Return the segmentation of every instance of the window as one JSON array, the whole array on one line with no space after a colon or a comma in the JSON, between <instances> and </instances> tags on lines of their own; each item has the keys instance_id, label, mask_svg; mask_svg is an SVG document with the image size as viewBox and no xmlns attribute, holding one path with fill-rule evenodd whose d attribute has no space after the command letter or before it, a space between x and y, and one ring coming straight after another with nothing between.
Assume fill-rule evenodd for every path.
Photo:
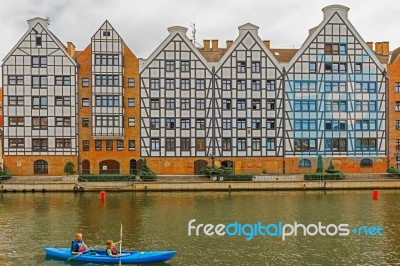
<instances>
[{"instance_id":1,"label":"window","mask_svg":"<svg viewBox=\"0 0 400 266\"><path fill-rule=\"evenodd\" d=\"M345 44L339 44L339 53L342 54L346 54L347 52L347 45Z\"/></svg>"},{"instance_id":2,"label":"window","mask_svg":"<svg viewBox=\"0 0 400 266\"><path fill-rule=\"evenodd\" d=\"M32 98L32 108L37 109L46 109L48 103L47 96L35 96L33 97Z\"/></svg>"},{"instance_id":3,"label":"window","mask_svg":"<svg viewBox=\"0 0 400 266\"><path fill-rule=\"evenodd\" d=\"M294 107L295 111L316 111L316 103L315 101L299 100L295 100L294 103Z\"/></svg>"},{"instance_id":4,"label":"window","mask_svg":"<svg viewBox=\"0 0 400 266\"><path fill-rule=\"evenodd\" d=\"M237 122L237 129L246 129L246 119L238 119Z\"/></svg>"},{"instance_id":5,"label":"window","mask_svg":"<svg viewBox=\"0 0 400 266\"><path fill-rule=\"evenodd\" d=\"M135 127L135 118L128 118L128 126L131 127Z\"/></svg>"},{"instance_id":6,"label":"window","mask_svg":"<svg viewBox=\"0 0 400 266\"><path fill-rule=\"evenodd\" d=\"M190 89L190 80L188 79L181 79L181 89L186 90Z\"/></svg>"},{"instance_id":7,"label":"window","mask_svg":"<svg viewBox=\"0 0 400 266\"><path fill-rule=\"evenodd\" d=\"M246 80L237 80L237 90L246 90Z\"/></svg>"},{"instance_id":8,"label":"window","mask_svg":"<svg viewBox=\"0 0 400 266\"><path fill-rule=\"evenodd\" d=\"M32 67L46 67L47 65L47 56L32 56Z\"/></svg>"},{"instance_id":9,"label":"window","mask_svg":"<svg viewBox=\"0 0 400 266\"><path fill-rule=\"evenodd\" d=\"M181 151L190 151L191 146L190 139L191 138L181 138Z\"/></svg>"},{"instance_id":10,"label":"window","mask_svg":"<svg viewBox=\"0 0 400 266\"><path fill-rule=\"evenodd\" d=\"M376 92L376 82L356 82L355 85L355 92L365 92L367 93Z\"/></svg>"},{"instance_id":11,"label":"window","mask_svg":"<svg viewBox=\"0 0 400 266\"><path fill-rule=\"evenodd\" d=\"M266 147L267 151L274 151L275 149L275 138L267 138L266 141Z\"/></svg>"},{"instance_id":12,"label":"window","mask_svg":"<svg viewBox=\"0 0 400 266\"><path fill-rule=\"evenodd\" d=\"M325 104L325 111L340 111L345 112L347 109L347 101L326 101Z\"/></svg>"},{"instance_id":13,"label":"window","mask_svg":"<svg viewBox=\"0 0 400 266\"><path fill-rule=\"evenodd\" d=\"M166 128L169 129L174 129L175 127L175 118L166 118L165 122L166 124Z\"/></svg>"},{"instance_id":14,"label":"window","mask_svg":"<svg viewBox=\"0 0 400 266\"><path fill-rule=\"evenodd\" d=\"M240 73L245 73L246 69L246 63L243 61L238 61L237 64L237 72Z\"/></svg>"},{"instance_id":15,"label":"window","mask_svg":"<svg viewBox=\"0 0 400 266\"><path fill-rule=\"evenodd\" d=\"M95 75L95 85L98 86L119 86L119 76L117 75Z\"/></svg>"},{"instance_id":16,"label":"window","mask_svg":"<svg viewBox=\"0 0 400 266\"><path fill-rule=\"evenodd\" d=\"M355 104L355 111L376 111L376 105L377 105L376 101L355 101L354 106ZM396 106L397 108L397 105ZM397 109L396 110L397 112Z\"/></svg>"},{"instance_id":17,"label":"window","mask_svg":"<svg viewBox=\"0 0 400 266\"><path fill-rule=\"evenodd\" d=\"M112 151L113 149L113 140L106 140L106 150L108 151Z\"/></svg>"},{"instance_id":18,"label":"window","mask_svg":"<svg viewBox=\"0 0 400 266\"><path fill-rule=\"evenodd\" d=\"M267 80L266 83L266 87L267 91L274 91L275 89L275 80Z\"/></svg>"},{"instance_id":19,"label":"window","mask_svg":"<svg viewBox=\"0 0 400 266\"><path fill-rule=\"evenodd\" d=\"M190 108L190 99L181 99L181 109L184 110L189 110Z\"/></svg>"},{"instance_id":20,"label":"window","mask_svg":"<svg viewBox=\"0 0 400 266\"><path fill-rule=\"evenodd\" d=\"M269 110L275 110L275 100L271 99L267 99L266 102L266 109Z\"/></svg>"},{"instance_id":21,"label":"window","mask_svg":"<svg viewBox=\"0 0 400 266\"><path fill-rule=\"evenodd\" d=\"M46 151L48 148L48 139L46 138L33 138L32 141L32 150L35 151Z\"/></svg>"},{"instance_id":22,"label":"window","mask_svg":"<svg viewBox=\"0 0 400 266\"><path fill-rule=\"evenodd\" d=\"M82 127L89 127L89 122L90 124L89 119L89 118L82 118Z\"/></svg>"},{"instance_id":23,"label":"window","mask_svg":"<svg viewBox=\"0 0 400 266\"><path fill-rule=\"evenodd\" d=\"M298 167L301 168L311 168L311 161L307 159L303 159L299 161Z\"/></svg>"},{"instance_id":24,"label":"window","mask_svg":"<svg viewBox=\"0 0 400 266\"><path fill-rule=\"evenodd\" d=\"M230 138L223 138L222 141L222 150L227 151L231 151L232 149L232 139Z\"/></svg>"},{"instance_id":25,"label":"window","mask_svg":"<svg viewBox=\"0 0 400 266\"><path fill-rule=\"evenodd\" d=\"M115 116L109 115L111 116L104 115L106 116L95 116L95 123L96 127L118 127L120 123L119 120L119 116Z\"/></svg>"},{"instance_id":26,"label":"window","mask_svg":"<svg viewBox=\"0 0 400 266\"><path fill-rule=\"evenodd\" d=\"M245 151L246 149L246 139L244 138L238 138L237 141L237 150L240 151Z\"/></svg>"},{"instance_id":27,"label":"window","mask_svg":"<svg viewBox=\"0 0 400 266\"><path fill-rule=\"evenodd\" d=\"M32 117L32 128L35 129L47 129L48 125L48 118L46 117Z\"/></svg>"},{"instance_id":28,"label":"window","mask_svg":"<svg viewBox=\"0 0 400 266\"><path fill-rule=\"evenodd\" d=\"M47 86L47 76L32 76L32 86L34 87L38 87Z\"/></svg>"},{"instance_id":29,"label":"window","mask_svg":"<svg viewBox=\"0 0 400 266\"><path fill-rule=\"evenodd\" d=\"M259 84L261 84L260 80L252 80L252 90L259 91L261 89L261 85Z\"/></svg>"},{"instance_id":30,"label":"window","mask_svg":"<svg viewBox=\"0 0 400 266\"><path fill-rule=\"evenodd\" d=\"M261 150L261 139L259 138L253 138L252 141L252 150L257 151Z\"/></svg>"},{"instance_id":31,"label":"window","mask_svg":"<svg viewBox=\"0 0 400 266\"><path fill-rule=\"evenodd\" d=\"M205 119L196 119L196 129L205 129Z\"/></svg>"},{"instance_id":32,"label":"window","mask_svg":"<svg viewBox=\"0 0 400 266\"><path fill-rule=\"evenodd\" d=\"M267 121L266 128L269 129L275 129L275 119L267 119Z\"/></svg>"},{"instance_id":33,"label":"window","mask_svg":"<svg viewBox=\"0 0 400 266\"><path fill-rule=\"evenodd\" d=\"M166 138L166 150L169 151L175 151L175 138Z\"/></svg>"},{"instance_id":34,"label":"window","mask_svg":"<svg viewBox=\"0 0 400 266\"><path fill-rule=\"evenodd\" d=\"M34 174L48 174L48 165L47 161L42 160L38 160L34 162Z\"/></svg>"},{"instance_id":35,"label":"window","mask_svg":"<svg viewBox=\"0 0 400 266\"><path fill-rule=\"evenodd\" d=\"M23 85L24 83L24 76L17 75L19 76L11 75L13 76L8 76L8 84L11 85Z\"/></svg>"},{"instance_id":36,"label":"window","mask_svg":"<svg viewBox=\"0 0 400 266\"><path fill-rule=\"evenodd\" d=\"M196 79L196 89L199 90L204 90L205 88L205 80L203 79Z\"/></svg>"},{"instance_id":37,"label":"window","mask_svg":"<svg viewBox=\"0 0 400 266\"><path fill-rule=\"evenodd\" d=\"M119 96L117 95L103 95L101 96L95 96L96 104L96 106L119 106Z\"/></svg>"},{"instance_id":38,"label":"window","mask_svg":"<svg viewBox=\"0 0 400 266\"><path fill-rule=\"evenodd\" d=\"M237 109L240 110L246 110L246 99L237 99Z\"/></svg>"},{"instance_id":39,"label":"window","mask_svg":"<svg viewBox=\"0 0 400 266\"><path fill-rule=\"evenodd\" d=\"M154 99L154 98L150 100L150 105L151 109L155 109L156 110L160 108L160 100L158 99Z\"/></svg>"},{"instance_id":40,"label":"window","mask_svg":"<svg viewBox=\"0 0 400 266\"><path fill-rule=\"evenodd\" d=\"M117 54L95 54L95 65L119 65L119 55Z\"/></svg>"},{"instance_id":41,"label":"window","mask_svg":"<svg viewBox=\"0 0 400 266\"><path fill-rule=\"evenodd\" d=\"M70 106L71 104L71 97L69 96L55 96L55 105L58 106Z\"/></svg>"},{"instance_id":42,"label":"window","mask_svg":"<svg viewBox=\"0 0 400 266\"><path fill-rule=\"evenodd\" d=\"M376 130L376 120L355 120L355 130Z\"/></svg>"},{"instance_id":43,"label":"window","mask_svg":"<svg viewBox=\"0 0 400 266\"><path fill-rule=\"evenodd\" d=\"M362 63L355 63L354 70L355 73L362 73Z\"/></svg>"},{"instance_id":44,"label":"window","mask_svg":"<svg viewBox=\"0 0 400 266\"><path fill-rule=\"evenodd\" d=\"M9 141L9 148L24 148L25 144L24 143L24 138L10 138Z\"/></svg>"},{"instance_id":45,"label":"window","mask_svg":"<svg viewBox=\"0 0 400 266\"><path fill-rule=\"evenodd\" d=\"M135 140L128 140L128 149L131 150L135 150L136 146L135 144Z\"/></svg>"},{"instance_id":46,"label":"window","mask_svg":"<svg viewBox=\"0 0 400 266\"><path fill-rule=\"evenodd\" d=\"M69 76L55 76L55 85L67 86L71 85L71 77Z\"/></svg>"},{"instance_id":47,"label":"window","mask_svg":"<svg viewBox=\"0 0 400 266\"><path fill-rule=\"evenodd\" d=\"M229 118L224 118L226 119L222 119L222 128L225 129L231 129L232 125L231 123L231 119Z\"/></svg>"},{"instance_id":48,"label":"window","mask_svg":"<svg viewBox=\"0 0 400 266\"><path fill-rule=\"evenodd\" d=\"M160 119L158 118L151 118L150 121L150 129L159 129L160 127Z\"/></svg>"},{"instance_id":49,"label":"window","mask_svg":"<svg viewBox=\"0 0 400 266\"><path fill-rule=\"evenodd\" d=\"M325 92L346 92L347 90L346 86L346 82L325 82Z\"/></svg>"},{"instance_id":50,"label":"window","mask_svg":"<svg viewBox=\"0 0 400 266\"><path fill-rule=\"evenodd\" d=\"M343 138L333 138L331 139L325 139L325 150L330 151L347 151L347 139Z\"/></svg>"},{"instance_id":51,"label":"window","mask_svg":"<svg viewBox=\"0 0 400 266\"><path fill-rule=\"evenodd\" d=\"M315 151L316 149L316 139L294 139L294 143L295 151Z\"/></svg>"},{"instance_id":52,"label":"window","mask_svg":"<svg viewBox=\"0 0 400 266\"><path fill-rule=\"evenodd\" d=\"M315 62L310 62L309 65L309 72L312 73L316 73L317 65L317 63Z\"/></svg>"},{"instance_id":53,"label":"window","mask_svg":"<svg viewBox=\"0 0 400 266\"><path fill-rule=\"evenodd\" d=\"M231 90L231 80L225 79L223 79L222 82L222 90Z\"/></svg>"},{"instance_id":54,"label":"window","mask_svg":"<svg viewBox=\"0 0 400 266\"><path fill-rule=\"evenodd\" d=\"M166 79L166 88L167 90L171 90L175 89L175 80L173 79Z\"/></svg>"},{"instance_id":55,"label":"window","mask_svg":"<svg viewBox=\"0 0 400 266\"><path fill-rule=\"evenodd\" d=\"M315 92L316 90L316 82L314 81L295 81L294 84L294 88L296 92Z\"/></svg>"},{"instance_id":56,"label":"window","mask_svg":"<svg viewBox=\"0 0 400 266\"><path fill-rule=\"evenodd\" d=\"M261 108L261 100L259 99L253 99L252 102L252 109L255 110L260 110Z\"/></svg>"},{"instance_id":57,"label":"window","mask_svg":"<svg viewBox=\"0 0 400 266\"><path fill-rule=\"evenodd\" d=\"M360 167L372 167L373 165L373 163L371 159L362 159L360 162Z\"/></svg>"},{"instance_id":58,"label":"window","mask_svg":"<svg viewBox=\"0 0 400 266\"><path fill-rule=\"evenodd\" d=\"M82 78L82 87L89 87L89 79L87 78Z\"/></svg>"},{"instance_id":59,"label":"window","mask_svg":"<svg viewBox=\"0 0 400 266\"><path fill-rule=\"evenodd\" d=\"M55 126L64 127L70 127L71 125L71 117L55 117Z\"/></svg>"},{"instance_id":60,"label":"window","mask_svg":"<svg viewBox=\"0 0 400 266\"><path fill-rule=\"evenodd\" d=\"M229 99L222 99L222 109L225 110L231 110L231 100Z\"/></svg>"},{"instance_id":61,"label":"window","mask_svg":"<svg viewBox=\"0 0 400 266\"><path fill-rule=\"evenodd\" d=\"M325 54L346 54L347 52L347 46L346 44L332 43L326 43L325 46L324 50Z\"/></svg>"},{"instance_id":62,"label":"window","mask_svg":"<svg viewBox=\"0 0 400 266\"><path fill-rule=\"evenodd\" d=\"M396 130L399 130L400 128L400 120L396 120L395 125Z\"/></svg>"},{"instance_id":63,"label":"window","mask_svg":"<svg viewBox=\"0 0 400 266\"><path fill-rule=\"evenodd\" d=\"M135 78L128 78L128 87L132 88L135 87Z\"/></svg>"},{"instance_id":64,"label":"window","mask_svg":"<svg viewBox=\"0 0 400 266\"><path fill-rule=\"evenodd\" d=\"M82 98L82 107L89 107L89 98Z\"/></svg>"},{"instance_id":65,"label":"window","mask_svg":"<svg viewBox=\"0 0 400 266\"><path fill-rule=\"evenodd\" d=\"M117 140L117 150L120 151L124 149L124 141L122 140Z\"/></svg>"},{"instance_id":66,"label":"window","mask_svg":"<svg viewBox=\"0 0 400 266\"><path fill-rule=\"evenodd\" d=\"M89 140L83 140L82 143L83 151L89 151L90 147L90 143Z\"/></svg>"},{"instance_id":67,"label":"window","mask_svg":"<svg viewBox=\"0 0 400 266\"><path fill-rule=\"evenodd\" d=\"M252 129L261 129L261 119L259 118L253 118L252 121Z\"/></svg>"},{"instance_id":68,"label":"window","mask_svg":"<svg viewBox=\"0 0 400 266\"><path fill-rule=\"evenodd\" d=\"M196 109L199 110L204 110L205 108L205 99L196 99Z\"/></svg>"},{"instance_id":69,"label":"window","mask_svg":"<svg viewBox=\"0 0 400 266\"><path fill-rule=\"evenodd\" d=\"M188 61L181 61L181 72L189 72L190 70L190 62Z\"/></svg>"},{"instance_id":70,"label":"window","mask_svg":"<svg viewBox=\"0 0 400 266\"><path fill-rule=\"evenodd\" d=\"M24 119L26 118L22 117L9 117L9 126L24 126Z\"/></svg>"},{"instance_id":71,"label":"window","mask_svg":"<svg viewBox=\"0 0 400 266\"><path fill-rule=\"evenodd\" d=\"M150 146L151 151L159 151L160 149L160 139L158 138L151 138L151 148Z\"/></svg>"},{"instance_id":72,"label":"window","mask_svg":"<svg viewBox=\"0 0 400 266\"><path fill-rule=\"evenodd\" d=\"M371 151L375 151L377 147L377 143L376 139L372 138L356 138L355 142L355 146L356 150L361 150L366 151L370 150Z\"/></svg>"},{"instance_id":73,"label":"window","mask_svg":"<svg viewBox=\"0 0 400 266\"><path fill-rule=\"evenodd\" d=\"M205 143L206 139L204 138L196 138L196 150L199 151L205 151L206 149Z\"/></svg>"},{"instance_id":74,"label":"window","mask_svg":"<svg viewBox=\"0 0 400 266\"><path fill-rule=\"evenodd\" d=\"M340 130L346 130L347 128L347 122L343 120L326 120L325 123L325 130L331 130L335 131Z\"/></svg>"},{"instance_id":75,"label":"window","mask_svg":"<svg viewBox=\"0 0 400 266\"><path fill-rule=\"evenodd\" d=\"M56 138L56 148L71 148L71 139L65 138Z\"/></svg>"},{"instance_id":76,"label":"window","mask_svg":"<svg viewBox=\"0 0 400 266\"><path fill-rule=\"evenodd\" d=\"M166 61L165 64L165 68L167 72L171 72L175 71L175 61L168 60L170 61Z\"/></svg>"},{"instance_id":77,"label":"window","mask_svg":"<svg viewBox=\"0 0 400 266\"><path fill-rule=\"evenodd\" d=\"M188 119L184 118L186 119L181 119L181 129L190 129L190 119Z\"/></svg>"},{"instance_id":78,"label":"window","mask_svg":"<svg viewBox=\"0 0 400 266\"><path fill-rule=\"evenodd\" d=\"M395 82L395 92L400 92L400 82Z\"/></svg>"},{"instance_id":79,"label":"window","mask_svg":"<svg viewBox=\"0 0 400 266\"><path fill-rule=\"evenodd\" d=\"M103 35L104 37L108 37L111 36L111 32L109 31L103 31Z\"/></svg>"},{"instance_id":80,"label":"window","mask_svg":"<svg viewBox=\"0 0 400 266\"><path fill-rule=\"evenodd\" d=\"M252 69L252 73L260 73L260 62L256 61L258 62L252 62L251 69Z\"/></svg>"},{"instance_id":81,"label":"window","mask_svg":"<svg viewBox=\"0 0 400 266\"><path fill-rule=\"evenodd\" d=\"M174 110L175 108L175 99L169 98L167 98L166 101L166 109L170 110Z\"/></svg>"},{"instance_id":82,"label":"window","mask_svg":"<svg viewBox=\"0 0 400 266\"><path fill-rule=\"evenodd\" d=\"M398 112L400 111L400 101L396 101L396 104L395 111Z\"/></svg>"},{"instance_id":83,"label":"window","mask_svg":"<svg viewBox=\"0 0 400 266\"><path fill-rule=\"evenodd\" d=\"M135 107L135 98L128 98L128 107Z\"/></svg>"},{"instance_id":84,"label":"window","mask_svg":"<svg viewBox=\"0 0 400 266\"><path fill-rule=\"evenodd\" d=\"M42 46L42 37L40 35L36 35L36 46Z\"/></svg>"},{"instance_id":85,"label":"window","mask_svg":"<svg viewBox=\"0 0 400 266\"><path fill-rule=\"evenodd\" d=\"M347 71L347 63L336 63L326 62L325 65L325 72L328 73L346 73Z\"/></svg>"},{"instance_id":86,"label":"window","mask_svg":"<svg viewBox=\"0 0 400 266\"><path fill-rule=\"evenodd\" d=\"M102 149L102 140L95 140L95 150L97 151L101 151Z\"/></svg>"}]
</instances>

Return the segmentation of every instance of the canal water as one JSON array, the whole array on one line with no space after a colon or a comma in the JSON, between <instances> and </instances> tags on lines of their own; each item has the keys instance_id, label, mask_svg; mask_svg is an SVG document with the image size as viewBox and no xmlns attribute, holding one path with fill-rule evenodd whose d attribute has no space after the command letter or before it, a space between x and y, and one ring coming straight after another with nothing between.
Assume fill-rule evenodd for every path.
<instances>
[{"instance_id":1,"label":"canal water","mask_svg":"<svg viewBox=\"0 0 400 266\"><path fill-rule=\"evenodd\" d=\"M177 250L177 255L170 261L155 265L389 265L400 264L400 191L392 190L381 190L378 200L371 200L372 191L334 191L322 192L318 191L264 192L174 192L162 193L108 192L105 201L100 201L98 193L8 193L0 194L0 265L85 265L74 261L68 262L56 260L45 256L43 247L68 247L76 232L82 232L86 243L91 247L104 249L106 239L119 240L121 223L123 228L123 248L135 250ZM334 225L347 224L349 230L360 229L354 233L350 232L348 236L328 235L304 236L300 227L298 236L287 236L284 242L281 236L256 235L249 241L246 236L213 235L208 237L200 227L199 236L195 236L196 230L191 230L192 236L188 236L188 222L195 218L194 226L201 224L256 224L260 221L262 225L275 224L279 229L279 223L292 225L296 222L307 226L311 224ZM277 232L272 225L268 232L272 235ZM228 234L233 234L237 228L231 226ZM335 227L331 225L330 232L335 234ZM365 236L368 228L373 235ZM250 232L248 226L243 232Z\"/></svg>"}]
</instances>

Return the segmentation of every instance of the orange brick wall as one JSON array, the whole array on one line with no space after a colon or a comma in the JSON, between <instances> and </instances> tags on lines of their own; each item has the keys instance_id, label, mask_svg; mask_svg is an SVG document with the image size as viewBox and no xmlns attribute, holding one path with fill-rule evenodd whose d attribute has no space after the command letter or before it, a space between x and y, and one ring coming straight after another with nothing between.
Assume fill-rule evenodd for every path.
<instances>
[{"instance_id":1,"label":"orange brick wall","mask_svg":"<svg viewBox=\"0 0 400 266\"><path fill-rule=\"evenodd\" d=\"M396 60L393 64L389 64L388 70L389 80L389 133L388 131L389 137L389 153L388 153L390 161L390 166L396 167L396 160L395 156L396 148L396 140L400 138L400 130L396 129L395 122L396 124L396 120L400 120L400 112L396 112L396 101L400 101L400 93L395 93L395 82L400 82L400 60Z\"/></svg>"}]
</instances>

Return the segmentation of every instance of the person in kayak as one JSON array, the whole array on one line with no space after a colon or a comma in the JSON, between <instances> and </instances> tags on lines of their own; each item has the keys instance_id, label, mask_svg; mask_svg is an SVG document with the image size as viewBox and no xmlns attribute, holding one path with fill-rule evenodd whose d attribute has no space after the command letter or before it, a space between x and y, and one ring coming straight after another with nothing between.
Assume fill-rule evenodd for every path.
<instances>
[{"instance_id":1,"label":"person in kayak","mask_svg":"<svg viewBox=\"0 0 400 266\"><path fill-rule=\"evenodd\" d=\"M120 257L123 255L119 254L118 255L118 250L114 245L114 244L112 240L107 240L107 243L106 254L111 257ZM115 243L121 245L122 241L121 240L117 242Z\"/></svg>"},{"instance_id":2,"label":"person in kayak","mask_svg":"<svg viewBox=\"0 0 400 266\"><path fill-rule=\"evenodd\" d=\"M80 254L81 254L87 251L88 249L88 247L84 242L82 238L82 234L80 233L76 233L75 235L75 239L72 241L71 246L71 255Z\"/></svg>"}]
</instances>

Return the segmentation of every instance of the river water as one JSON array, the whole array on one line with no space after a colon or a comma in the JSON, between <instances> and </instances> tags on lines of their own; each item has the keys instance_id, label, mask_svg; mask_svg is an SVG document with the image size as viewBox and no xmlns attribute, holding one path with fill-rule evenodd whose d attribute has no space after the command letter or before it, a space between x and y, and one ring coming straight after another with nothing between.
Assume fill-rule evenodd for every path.
<instances>
[{"instance_id":1,"label":"river water","mask_svg":"<svg viewBox=\"0 0 400 266\"><path fill-rule=\"evenodd\" d=\"M91 247L104 249L106 239L119 240L121 223L123 228L123 248L137 250L177 250L177 254L172 260L157 265L385 265L400 264L400 191L392 190L380 190L378 200L371 200L372 191L334 191L322 192L318 191L264 192L170 192L166 193L108 192L105 201L100 201L98 193L8 193L0 194L0 265L83 265L82 263L61 261L46 257L43 247L68 247L76 232L82 232L86 243ZM383 236L366 236L364 230L344 236L303 235L301 229L298 236L287 236L284 242L280 236L254 236L252 240L246 240L246 236L206 236L201 229L196 237L195 230L191 230L192 236L188 236L188 222L193 219L197 219L192 225L205 224L230 224L236 221L240 224L253 224L259 221L263 224L312 224L348 224L349 230L363 226L381 226ZM333 234L335 228L331 227Z\"/></svg>"}]
</instances>

